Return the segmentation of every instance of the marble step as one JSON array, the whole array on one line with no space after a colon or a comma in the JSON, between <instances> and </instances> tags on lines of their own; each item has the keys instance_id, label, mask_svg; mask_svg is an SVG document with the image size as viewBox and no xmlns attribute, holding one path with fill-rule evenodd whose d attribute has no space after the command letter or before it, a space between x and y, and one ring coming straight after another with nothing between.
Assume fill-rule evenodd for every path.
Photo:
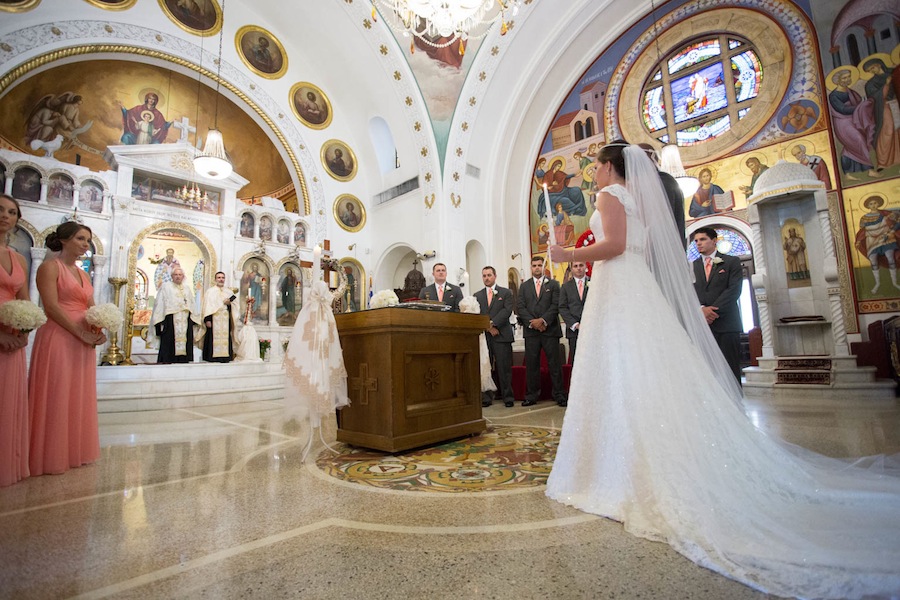
<instances>
[{"instance_id":1,"label":"marble step","mask_svg":"<svg viewBox=\"0 0 900 600\"><path fill-rule=\"evenodd\" d=\"M98 413L123 412L197 407L260 401L281 401L284 395L284 372L281 363L230 363L226 364L194 363L183 365L101 366L97 371Z\"/></svg>"},{"instance_id":2,"label":"marble step","mask_svg":"<svg viewBox=\"0 0 900 600\"><path fill-rule=\"evenodd\" d=\"M790 384L792 379L797 383L803 383L803 374L812 379L819 377L823 378L827 376L825 383L869 383L877 381L876 376L877 371L875 367L869 367L839 368L833 368L829 370L817 369L767 369L760 367L748 367L744 369L743 374L747 381Z\"/></svg>"}]
</instances>

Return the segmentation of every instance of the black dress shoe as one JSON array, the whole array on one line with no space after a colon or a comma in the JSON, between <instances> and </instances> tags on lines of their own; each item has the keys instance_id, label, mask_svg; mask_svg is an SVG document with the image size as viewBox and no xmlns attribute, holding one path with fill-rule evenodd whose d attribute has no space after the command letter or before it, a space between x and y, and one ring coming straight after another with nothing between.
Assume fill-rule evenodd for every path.
<instances>
[{"instance_id":1,"label":"black dress shoe","mask_svg":"<svg viewBox=\"0 0 900 600\"><path fill-rule=\"evenodd\" d=\"M567 407L567 399L562 400L556 402L559 407Z\"/></svg>"},{"instance_id":2,"label":"black dress shoe","mask_svg":"<svg viewBox=\"0 0 900 600\"><path fill-rule=\"evenodd\" d=\"M490 400L482 400L482 407L484 408L489 407L492 405L492 401Z\"/></svg>"},{"instance_id":3,"label":"black dress shoe","mask_svg":"<svg viewBox=\"0 0 900 600\"><path fill-rule=\"evenodd\" d=\"M508 408L513 407L514 405L514 401L510 400L506 400L508 401L504 401L504 406Z\"/></svg>"},{"instance_id":4,"label":"black dress shoe","mask_svg":"<svg viewBox=\"0 0 900 600\"><path fill-rule=\"evenodd\" d=\"M533 399L527 399L522 402L522 406L525 407L529 406L533 406L537 404L537 400Z\"/></svg>"}]
</instances>

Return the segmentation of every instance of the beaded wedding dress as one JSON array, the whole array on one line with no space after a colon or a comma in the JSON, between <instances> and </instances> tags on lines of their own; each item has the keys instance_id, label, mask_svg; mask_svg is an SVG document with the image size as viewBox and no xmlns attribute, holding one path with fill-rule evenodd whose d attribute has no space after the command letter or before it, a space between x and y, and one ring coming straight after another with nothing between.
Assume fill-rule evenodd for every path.
<instances>
[{"instance_id":1,"label":"beaded wedding dress","mask_svg":"<svg viewBox=\"0 0 900 600\"><path fill-rule=\"evenodd\" d=\"M900 478L853 468L848 464L788 447L757 430L742 411L739 395L716 370L727 366L697 348L704 346L686 332L685 313L676 312L648 254L661 248L647 211L669 208L637 202L631 185L605 187L626 208L627 246L625 253L594 265L590 292L581 323L578 360L575 364L560 444L547 487L547 496L578 509L622 522L627 531L647 539L665 542L696 563L770 594L813 598L859 598L868 594L887 596L900 593ZM589 223L596 236L603 236L598 210Z\"/></svg>"}]
</instances>

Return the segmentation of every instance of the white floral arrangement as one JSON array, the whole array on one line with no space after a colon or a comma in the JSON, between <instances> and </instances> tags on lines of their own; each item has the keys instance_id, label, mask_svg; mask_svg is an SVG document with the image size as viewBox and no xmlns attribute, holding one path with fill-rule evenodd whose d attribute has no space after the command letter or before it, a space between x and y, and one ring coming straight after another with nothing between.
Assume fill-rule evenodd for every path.
<instances>
[{"instance_id":1,"label":"white floral arrangement","mask_svg":"<svg viewBox=\"0 0 900 600\"><path fill-rule=\"evenodd\" d=\"M29 332L46 323L47 319L42 309L32 302L27 300L11 300L0 306L0 324L24 334Z\"/></svg>"},{"instance_id":2,"label":"white floral arrangement","mask_svg":"<svg viewBox=\"0 0 900 600\"><path fill-rule=\"evenodd\" d=\"M370 302L370 308L374 309L400 305L399 304L400 302L398 297L394 291L389 289L385 289L374 294Z\"/></svg>"},{"instance_id":3,"label":"white floral arrangement","mask_svg":"<svg viewBox=\"0 0 900 600\"><path fill-rule=\"evenodd\" d=\"M98 328L110 330L117 330L122 324L124 320L122 313L116 305L112 303L104 303L106 304L95 305L89 308L86 312L85 319L91 325Z\"/></svg>"},{"instance_id":4,"label":"white floral arrangement","mask_svg":"<svg viewBox=\"0 0 900 600\"><path fill-rule=\"evenodd\" d=\"M459 302L459 310L463 313L480 314L480 306L477 300L472 296L468 296Z\"/></svg>"}]
</instances>

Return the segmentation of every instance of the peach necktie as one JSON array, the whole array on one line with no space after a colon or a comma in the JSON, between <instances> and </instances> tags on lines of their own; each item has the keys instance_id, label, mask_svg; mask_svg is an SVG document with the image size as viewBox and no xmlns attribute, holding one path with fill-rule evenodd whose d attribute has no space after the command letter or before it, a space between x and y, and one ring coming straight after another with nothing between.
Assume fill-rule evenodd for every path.
<instances>
[{"instance_id":1,"label":"peach necktie","mask_svg":"<svg viewBox=\"0 0 900 600\"><path fill-rule=\"evenodd\" d=\"M535 282L535 292L537 297L541 296L540 295L541 287L541 280L536 279Z\"/></svg>"},{"instance_id":2,"label":"peach necktie","mask_svg":"<svg viewBox=\"0 0 900 600\"><path fill-rule=\"evenodd\" d=\"M711 271L711 265L712 261L711 257L705 257L705 273L707 281L709 280Z\"/></svg>"},{"instance_id":3,"label":"peach necktie","mask_svg":"<svg viewBox=\"0 0 900 600\"><path fill-rule=\"evenodd\" d=\"M583 299L583 279L577 280L577 284L579 296L580 299Z\"/></svg>"},{"instance_id":4,"label":"peach necktie","mask_svg":"<svg viewBox=\"0 0 900 600\"><path fill-rule=\"evenodd\" d=\"M438 300L442 302L443 301L443 297L444 291L443 285L439 285L441 286L438 286Z\"/></svg>"},{"instance_id":5,"label":"peach necktie","mask_svg":"<svg viewBox=\"0 0 900 600\"><path fill-rule=\"evenodd\" d=\"M487 288L487 302L489 306L491 305L493 296L493 289L491 288Z\"/></svg>"}]
</instances>

